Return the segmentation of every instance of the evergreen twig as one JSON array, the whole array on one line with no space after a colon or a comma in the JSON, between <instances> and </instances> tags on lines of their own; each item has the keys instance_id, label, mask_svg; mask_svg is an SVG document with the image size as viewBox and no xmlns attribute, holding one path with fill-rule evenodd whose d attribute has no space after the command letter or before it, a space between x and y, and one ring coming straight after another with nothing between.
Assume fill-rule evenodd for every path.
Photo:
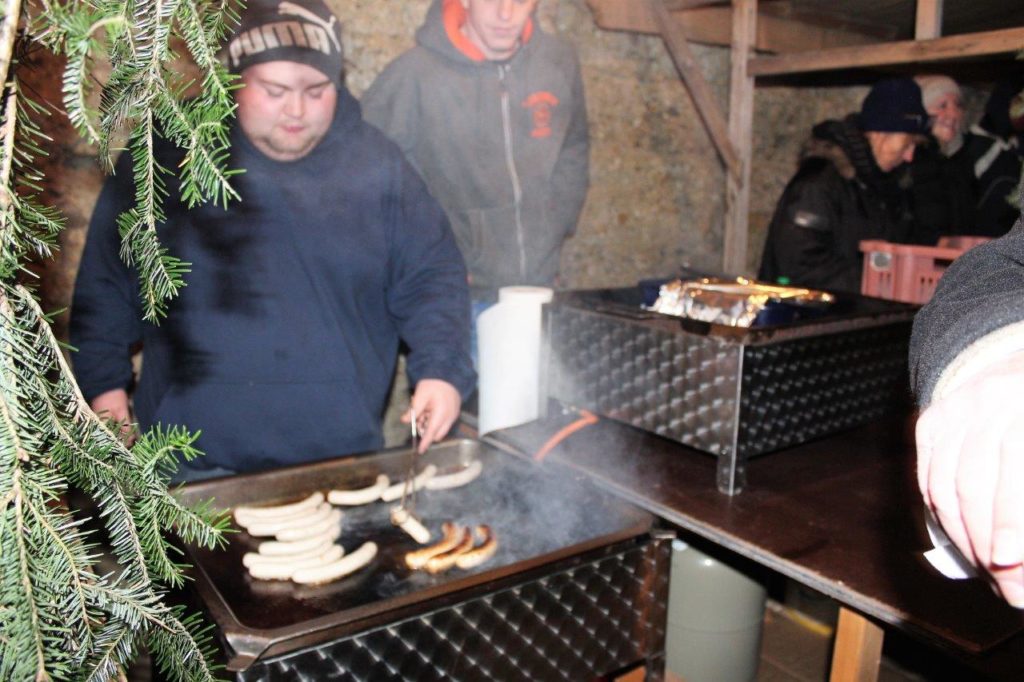
<instances>
[{"instance_id":1,"label":"evergreen twig","mask_svg":"<svg viewBox=\"0 0 1024 682\"><path fill-rule=\"evenodd\" d=\"M48 142L37 121L48 113L20 90L14 56L19 42L39 44L67 57L61 96L72 125L89 142L97 145L103 164L109 167L111 143L127 132L137 190L136 205L119 219L125 260L137 270L145 316L156 323L180 288L188 268L161 245L157 230L172 173L153 158L154 141L161 135L184 150L186 158L179 169L181 194L189 206L207 201L222 204L238 198L229 181L237 171L227 169L229 143L225 119L233 114L232 80L214 57L231 21L238 20L235 0L162 0L154 2L55 3L39 0L29 17L20 0L0 0L0 313L0 680L106 680L118 678L144 642L168 676L191 682L214 679L218 671L209 664L211 631L196 618L164 604L166 586L180 586L185 578L168 535L211 548L222 544L227 519L209 504L185 507L166 489L178 457L196 458L195 436L180 428L144 433L132 448L88 408L34 292L21 284L29 257L50 256L64 223L57 211L39 200L44 179L37 163ZM93 497L120 569L106 576L95 573L100 546L64 502L69 483ZM181 42L201 72L202 93L186 101L186 88L169 65L176 56L171 41ZM93 81L94 61L103 55L111 61L111 75L104 84ZM99 108L89 105L96 88L100 90Z\"/></svg>"}]
</instances>

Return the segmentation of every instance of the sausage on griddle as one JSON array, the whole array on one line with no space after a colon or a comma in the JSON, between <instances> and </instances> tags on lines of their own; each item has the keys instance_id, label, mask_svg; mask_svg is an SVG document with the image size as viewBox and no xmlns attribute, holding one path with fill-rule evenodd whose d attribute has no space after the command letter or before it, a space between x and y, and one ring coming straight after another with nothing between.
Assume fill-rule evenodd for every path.
<instances>
[{"instance_id":1,"label":"sausage on griddle","mask_svg":"<svg viewBox=\"0 0 1024 682\"><path fill-rule=\"evenodd\" d=\"M332 490L328 492L327 499L331 504L342 506L354 506L368 504L379 500L382 494L390 485L390 481L387 475L380 474L373 485L364 488L351 490Z\"/></svg>"},{"instance_id":2,"label":"sausage on griddle","mask_svg":"<svg viewBox=\"0 0 1024 682\"><path fill-rule=\"evenodd\" d=\"M458 557L472 549L474 542L472 534L469 529L460 527L459 532L461 539L452 549L447 552L433 556L426 563L424 567L427 572L434 574L446 571L454 566Z\"/></svg>"},{"instance_id":3,"label":"sausage on griddle","mask_svg":"<svg viewBox=\"0 0 1024 682\"><path fill-rule=\"evenodd\" d=\"M463 539L464 530L450 522L445 522L442 526L443 539L435 544L422 549L409 552L405 555L405 561L408 567L414 570L422 569L432 557L449 551L456 547Z\"/></svg>"},{"instance_id":4,"label":"sausage on griddle","mask_svg":"<svg viewBox=\"0 0 1024 682\"><path fill-rule=\"evenodd\" d=\"M486 525L478 525L475 530L476 534L482 539L479 545L457 557L455 563L456 566L461 569L467 569L475 567L487 561L495 554L498 544L496 536L490 526Z\"/></svg>"},{"instance_id":5,"label":"sausage on griddle","mask_svg":"<svg viewBox=\"0 0 1024 682\"><path fill-rule=\"evenodd\" d=\"M366 566L376 556L378 548L375 542L367 541L358 549L336 561L322 566L301 569L293 573L291 577L292 581L301 584L321 584L342 578Z\"/></svg>"}]
</instances>

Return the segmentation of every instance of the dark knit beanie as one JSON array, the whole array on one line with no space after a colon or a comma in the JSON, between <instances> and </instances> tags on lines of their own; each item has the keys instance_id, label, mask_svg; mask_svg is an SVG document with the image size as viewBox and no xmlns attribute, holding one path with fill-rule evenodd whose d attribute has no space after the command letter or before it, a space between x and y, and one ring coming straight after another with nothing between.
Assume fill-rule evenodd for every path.
<instances>
[{"instance_id":1,"label":"dark knit beanie","mask_svg":"<svg viewBox=\"0 0 1024 682\"><path fill-rule=\"evenodd\" d=\"M250 0L242 14L240 24L227 45L228 70L233 73L240 73L249 66L272 61L289 61L308 65L322 72L340 89L342 80L343 58L339 22L322 0Z\"/></svg>"},{"instance_id":2,"label":"dark knit beanie","mask_svg":"<svg viewBox=\"0 0 1024 682\"><path fill-rule=\"evenodd\" d=\"M862 104L860 119L860 126L863 131L888 132L901 132L915 134L926 134L929 128L929 117L922 103L922 92L917 83L911 78L894 78L880 81L873 86Z\"/></svg>"}]
</instances>

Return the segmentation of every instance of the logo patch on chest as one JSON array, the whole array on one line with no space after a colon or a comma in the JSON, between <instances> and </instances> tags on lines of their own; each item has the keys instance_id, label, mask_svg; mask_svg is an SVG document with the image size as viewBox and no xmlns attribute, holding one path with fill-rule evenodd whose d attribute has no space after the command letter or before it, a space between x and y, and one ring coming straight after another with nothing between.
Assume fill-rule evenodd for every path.
<instances>
[{"instance_id":1,"label":"logo patch on chest","mask_svg":"<svg viewBox=\"0 0 1024 682\"><path fill-rule=\"evenodd\" d=\"M559 99L553 94L546 91L537 91L528 96L522 103L523 107L529 109L532 115L532 123L531 138L545 138L550 137L552 133L551 123L554 108L559 105Z\"/></svg>"}]
</instances>

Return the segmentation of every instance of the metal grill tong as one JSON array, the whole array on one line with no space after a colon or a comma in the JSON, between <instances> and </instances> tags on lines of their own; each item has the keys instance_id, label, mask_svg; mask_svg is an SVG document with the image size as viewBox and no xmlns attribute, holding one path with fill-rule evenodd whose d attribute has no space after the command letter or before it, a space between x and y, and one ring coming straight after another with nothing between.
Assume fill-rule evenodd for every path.
<instances>
[{"instance_id":1,"label":"metal grill tong","mask_svg":"<svg viewBox=\"0 0 1024 682\"><path fill-rule=\"evenodd\" d=\"M408 466L399 505L391 510L390 519L392 524L399 527L410 535L420 544L425 544L430 541L431 533L415 515L416 492L416 462L419 440L417 420L415 412L410 408L412 443L408 458Z\"/></svg>"},{"instance_id":2,"label":"metal grill tong","mask_svg":"<svg viewBox=\"0 0 1024 682\"><path fill-rule=\"evenodd\" d=\"M407 512L410 516L414 516L416 496L416 485L415 481L416 473L416 457L418 449L419 438L417 420L417 416L414 410L410 406L411 440L411 448L408 459L407 475L404 484L401 498L399 508Z\"/></svg>"}]
</instances>

